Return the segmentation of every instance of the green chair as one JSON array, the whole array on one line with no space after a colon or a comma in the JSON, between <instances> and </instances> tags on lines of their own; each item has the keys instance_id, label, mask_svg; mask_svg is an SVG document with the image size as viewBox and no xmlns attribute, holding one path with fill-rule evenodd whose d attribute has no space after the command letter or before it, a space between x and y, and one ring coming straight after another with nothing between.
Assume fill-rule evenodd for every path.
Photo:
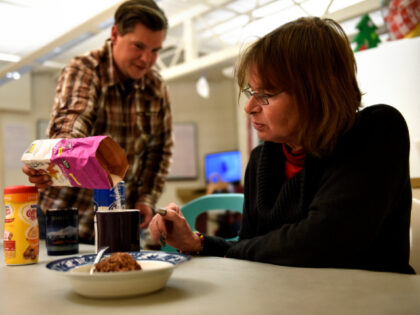
<instances>
[{"instance_id":1,"label":"green chair","mask_svg":"<svg viewBox=\"0 0 420 315\"><path fill-rule=\"evenodd\" d=\"M218 210L228 210L241 213L243 212L243 208L244 196L242 193L216 193L202 196L191 201L184 205L181 210L187 222L191 227L194 231L195 227L196 218L201 214L209 211ZM166 245L160 250L170 252L175 252L176 250L169 245ZM229 240L235 240L239 237L234 238Z\"/></svg>"}]
</instances>

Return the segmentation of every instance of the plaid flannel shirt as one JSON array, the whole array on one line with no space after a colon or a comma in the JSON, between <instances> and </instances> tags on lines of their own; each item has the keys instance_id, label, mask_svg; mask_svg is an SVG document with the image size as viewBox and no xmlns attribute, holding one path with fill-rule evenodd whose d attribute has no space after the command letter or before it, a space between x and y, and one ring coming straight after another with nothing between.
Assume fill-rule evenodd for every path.
<instances>
[{"instance_id":1,"label":"plaid flannel shirt","mask_svg":"<svg viewBox=\"0 0 420 315\"><path fill-rule=\"evenodd\" d=\"M124 179L126 191L127 207L132 208L139 202L153 207L161 193L170 164L173 144L171 109L166 86L156 71L152 70L139 80L131 80L129 84L121 82L116 74L112 56L112 46L109 39L102 48L85 55L76 57L63 70L58 82L54 104L47 133L50 138L77 138L98 135L106 135L112 137L125 151L129 164L129 168ZM40 192L40 207L44 212L49 208L75 207L79 209L79 236L81 241L94 242L93 219L93 191L74 187L52 187Z\"/></svg>"}]
</instances>

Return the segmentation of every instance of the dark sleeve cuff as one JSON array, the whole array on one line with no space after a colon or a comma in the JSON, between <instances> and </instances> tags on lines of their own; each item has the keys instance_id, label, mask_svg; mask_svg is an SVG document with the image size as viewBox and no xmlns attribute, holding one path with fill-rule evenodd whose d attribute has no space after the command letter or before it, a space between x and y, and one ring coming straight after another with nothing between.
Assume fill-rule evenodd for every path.
<instances>
[{"instance_id":1,"label":"dark sleeve cuff","mask_svg":"<svg viewBox=\"0 0 420 315\"><path fill-rule=\"evenodd\" d=\"M200 251L200 255L205 256L213 256L224 257L229 248L235 243L233 242L227 241L221 237L211 236L204 235L203 248L201 252Z\"/></svg>"}]
</instances>

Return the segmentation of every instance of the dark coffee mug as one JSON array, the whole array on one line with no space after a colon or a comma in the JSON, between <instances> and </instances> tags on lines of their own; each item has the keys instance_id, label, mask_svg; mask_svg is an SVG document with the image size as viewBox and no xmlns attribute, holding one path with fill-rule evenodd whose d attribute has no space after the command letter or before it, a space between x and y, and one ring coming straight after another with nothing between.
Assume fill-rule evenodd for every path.
<instances>
[{"instance_id":1,"label":"dark coffee mug","mask_svg":"<svg viewBox=\"0 0 420 315\"><path fill-rule=\"evenodd\" d=\"M46 244L48 255L66 255L78 253L79 244L78 239L78 212L77 208L62 208L60 209L48 209L46 213Z\"/></svg>"},{"instance_id":2,"label":"dark coffee mug","mask_svg":"<svg viewBox=\"0 0 420 315\"><path fill-rule=\"evenodd\" d=\"M136 251L140 251L140 211L136 209L118 209L116 210L100 210L96 211L97 251L106 246L110 246L106 253L121 252Z\"/></svg>"}]
</instances>

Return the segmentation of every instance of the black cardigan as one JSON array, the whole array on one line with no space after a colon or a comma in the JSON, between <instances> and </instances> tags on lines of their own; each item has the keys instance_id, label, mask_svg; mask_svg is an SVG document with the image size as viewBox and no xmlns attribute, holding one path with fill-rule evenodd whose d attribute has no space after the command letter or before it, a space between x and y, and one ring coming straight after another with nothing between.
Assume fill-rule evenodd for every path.
<instances>
[{"instance_id":1,"label":"black cardigan","mask_svg":"<svg viewBox=\"0 0 420 315\"><path fill-rule=\"evenodd\" d=\"M322 158L307 155L302 171L289 180L285 178L284 162L285 158L280 144L266 142L253 150L247 168L245 179L245 202L239 242L225 242L222 238L205 236L202 254L231 257L288 266L352 268L407 273L414 273L409 264L409 233L411 206L411 191L409 171L409 138L407 126L401 114L395 109L386 105L374 105L366 108L359 112L353 128L340 138L332 155Z\"/></svg>"}]
</instances>

